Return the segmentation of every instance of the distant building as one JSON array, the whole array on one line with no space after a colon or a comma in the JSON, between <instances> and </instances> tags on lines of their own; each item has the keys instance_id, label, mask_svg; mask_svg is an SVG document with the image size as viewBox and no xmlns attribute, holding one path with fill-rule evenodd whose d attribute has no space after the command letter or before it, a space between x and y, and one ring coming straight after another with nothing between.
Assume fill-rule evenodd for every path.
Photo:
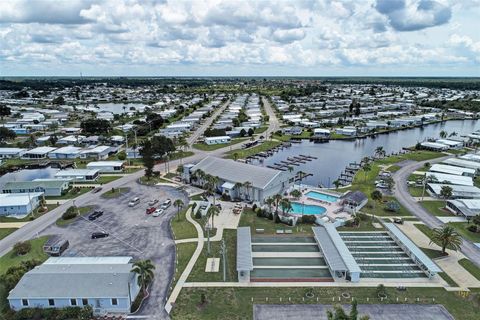
<instances>
[{"instance_id":1,"label":"distant building","mask_svg":"<svg viewBox=\"0 0 480 320\"><path fill-rule=\"evenodd\" d=\"M8 295L9 306L14 310L18 310L26 308L58 308L82 306L90 305L96 315L108 313L118 313L125 314L130 313L131 306L140 290L136 275L131 271L133 266L131 257L51 257L41 265L26 273Z\"/></svg>"},{"instance_id":2,"label":"distant building","mask_svg":"<svg viewBox=\"0 0 480 320\"><path fill-rule=\"evenodd\" d=\"M87 169L97 169L101 173L122 172L124 167L124 162L122 161L94 161L96 162L91 162L86 165Z\"/></svg>"},{"instance_id":3,"label":"distant building","mask_svg":"<svg viewBox=\"0 0 480 320\"><path fill-rule=\"evenodd\" d=\"M4 193L29 193L40 192L47 196L61 196L66 192L67 192L70 186L70 180L63 179L38 179L31 181L10 181L5 184L2 191Z\"/></svg>"},{"instance_id":4,"label":"distant building","mask_svg":"<svg viewBox=\"0 0 480 320\"><path fill-rule=\"evenodd\" d=\"M55 174L55 178L62 179L68 179L75 182L82 181L96 181L99 175L99 170L97 169L69 169L67 170L63 170L59 171Z\"/></svg>"},{"instance_id":5,"label":"distant building","mask_svg":"<svg viewBox=\"0 0 480 320\"><path fill-rule=\"evenodd\" d=\"M227 143L231 141L231 137L229 136L218 136L214 137L205 137L204 142L205 140L205 144L210 145Z\"/></svg>"},{"instance_id":6,"label":"distant building","mask_svg":"<svg viewBox=\"0 0 480 320\"><path fill-rule=\"evenodd\" d=\"M72 146L67 146L65 147L59 148L49 153L49 158L54 159L73 159L78 158L81 152L81 148L76 147Z\"/></svg>"},{"instance_id":7,"label":"distant building","mask_svg":"<svg viewBox=\"0 0 480 320\"><path fill-rule=\"evenodd\" d=\"M47 158L49 153L57 149L53 147L49 147L43 146L45 147L38 147L25 152L22 157L22 158L27 159L43 159Z\"/></svg>"},{"instance_id":8,"label":"distant building","mask_svg":"<svg viewBox=\"0 0 480 320\"><path fill-rule=\"evenodd\" d=\"M26 150L27 149L15 148L0 148L0 159L6 159L17 158L21 157Z\"/></svg>"}]
</instances>

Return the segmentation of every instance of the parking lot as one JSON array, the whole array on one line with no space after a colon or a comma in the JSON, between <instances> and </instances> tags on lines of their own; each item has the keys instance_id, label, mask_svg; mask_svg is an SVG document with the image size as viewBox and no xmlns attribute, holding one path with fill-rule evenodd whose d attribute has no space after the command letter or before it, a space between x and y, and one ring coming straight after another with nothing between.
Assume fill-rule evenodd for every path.
<instances>
[{"instance_id":1,"label":"parking lot","mask_svg":"<svg viewBox=\"0 0 480 320\"><path fill-rule=\"evenodd\" d=\"M143 307L140 313L153 316L158 319L168 317L163 309L169 285L174 273L175 246L169 228L169 221L176 213L177 209L172 204L160 217L154 217L145 213L149 200L154 199L160 200L154 207L159 207L163 201L169 198L173 201L180 198L187 206L188 198L184 193L172 187L162 186L149 187L141 185L135 182L129 185L129 192L113 199L103 199L98 203L92 204L96 210L103 210L104 214L94 221L89 221L87 216L79 218L74 222L64 227L59 227L54 224L43 231L41 235L61 234L71 243L68 250L64 252L63 256L132 256L136 259L151 259L156 266L154 283L151 292L151 297ZM91 239L92 232L105 232L109 234L107 238ZM140 203L133 207L128 207L128 202L135 197L140 197Z\"/></svg>"}]
</instances>

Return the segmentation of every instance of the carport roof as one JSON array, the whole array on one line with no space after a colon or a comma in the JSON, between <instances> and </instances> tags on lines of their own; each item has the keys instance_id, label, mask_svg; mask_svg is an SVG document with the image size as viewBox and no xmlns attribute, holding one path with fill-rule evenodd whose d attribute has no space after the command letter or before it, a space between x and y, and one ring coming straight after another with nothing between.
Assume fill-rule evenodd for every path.
<instances>
[{"instance_id":1,"label":"carport roof","mask_svg":"<svg viewBox=\"0 0 480 320\"><path fill-rule=\"evenodd\" d=\"M237 230L237 271L249 271L253 270L252 252L251 239L250 227L239 227Z\"/></svg>"}]
</instances>

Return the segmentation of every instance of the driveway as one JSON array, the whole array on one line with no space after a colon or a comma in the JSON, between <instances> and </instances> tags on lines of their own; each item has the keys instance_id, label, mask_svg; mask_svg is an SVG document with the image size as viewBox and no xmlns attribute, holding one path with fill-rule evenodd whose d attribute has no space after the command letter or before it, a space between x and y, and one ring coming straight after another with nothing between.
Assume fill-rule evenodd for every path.
<instances>
[{"instance_id":1,"label":"driveway","mask_svg":"<svg viewBox=\"0 0 480 320\"><path fill-rule=\"evenodd\" d=\"M433 163L440 162L450 157L443 157L426 161L408 163L392 175L395 182L395 196L400 203L409 211L424 223L431 228L441 227L444 223L435 216L431 214L427 211L412 197L408 191L407 183L406 182L411 173L424 166L426 162ZM480 265L480 249L471 242L465 239L461 247L461 252L479 267Z\"/></svg>"},{"instance_id":2,"label":"driveway","mask_svg":"<svg viewBox=\"0 0 480 320\"><path fill-rule=\"evenodd\" d=\"M82 217L66 227L59 227L54 224L44 230L41 235L61 234L71 243L69 248L63 256L132 256L136 259L151 259L155 266L155 279L150 290L151 296L138 314L149 316L150 319L164 319L168 317L163 308L174 272L175 264L175 245L170 230L169 221L176 213L176 209L172 204L160 218L145 214L145 210L148 206L147 202L153 198L161 200L154 206L157 206L167 198L180 199L187 205L188 199L184 193L172 187L161 186L149 187L135 183L130 185L130 191L126 194L114 199L103 200L96 203L95 208L104 211L104 215L92 222ZM104 231L109 233L109 237L91 240L91 232ZM134 197L140 197L141 203L132 208L128 206L128 201Z\"/></svg>"}]
</instances>

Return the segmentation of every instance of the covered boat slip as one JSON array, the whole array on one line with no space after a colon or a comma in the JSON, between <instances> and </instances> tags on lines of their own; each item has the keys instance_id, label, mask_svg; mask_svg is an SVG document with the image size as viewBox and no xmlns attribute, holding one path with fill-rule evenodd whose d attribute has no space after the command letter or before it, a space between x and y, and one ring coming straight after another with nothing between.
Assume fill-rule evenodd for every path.
<instances>
[{"instance_id":1,"label":"covered boat slip","mask_svg":"<svg viewBox=\"0 0 480 320\"><path fill-rule=\"evenodd\" d=\"M361 270L351 253L341 238L334 225L332 224L325 224L324 226L314 227L312 229L317 243L331 273L337 279L343 279L350 280L353 282L359 282Z\"/></svg>"}]
</instances>

